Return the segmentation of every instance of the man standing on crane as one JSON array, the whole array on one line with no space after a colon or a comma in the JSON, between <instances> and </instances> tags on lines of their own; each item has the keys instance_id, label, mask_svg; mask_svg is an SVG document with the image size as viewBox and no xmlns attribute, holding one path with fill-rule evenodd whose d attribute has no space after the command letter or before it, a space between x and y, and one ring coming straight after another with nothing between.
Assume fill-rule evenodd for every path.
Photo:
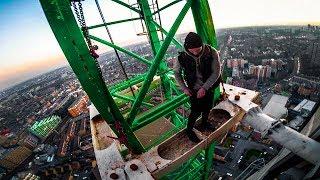
<instances>
[{"instance_id":1,"label":"man standing on crane","mask_svg":"<svg viewBox=\"0 0 320 180\"><path fill-rule=\"evenodd\" d=\"M214 94L213 90L220 84L221 70L221 66L219 56L217 50L209 45L203 43L201 37L197 34L193 32L189 32L185 39L184 45L185 51L179 53L178 59L175 63L174 67L175 77L182 91L190 97L191 112L188 118L187 130L187 134L190 140L194 142L200 142L200 140L197 136L193 130L194 124L198 117L202 114L201 129L207 129L214 130L214 128L208 121L208 116L211 109L213 105L213 98Z\"/></svg>"}]
</instances>

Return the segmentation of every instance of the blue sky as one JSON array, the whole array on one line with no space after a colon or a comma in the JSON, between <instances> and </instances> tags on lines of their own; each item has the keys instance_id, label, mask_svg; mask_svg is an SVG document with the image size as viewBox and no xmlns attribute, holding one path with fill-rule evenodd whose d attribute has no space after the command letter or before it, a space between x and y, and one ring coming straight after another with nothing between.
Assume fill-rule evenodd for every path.
<instances>
[{"instance_id":1,"label":"blue sky","mask_svg":"<svg viewBox=\"0 0 320 180\"><path fill-rule=\"evenodd\" d=\"M47 22L38 0L0 0L0 17L1 21L0 30L0 90L7 87L49 70L67 63L59 46ZM310 22L320 23L320 14L319 10L320 4L320 0L209 0L216 28L273 24L280 24L284 25L293 24L306 24ZM135 23L123 24L110 27L113 36L117 44L122 45L144 39L135 35L140 31L140 24L136 22ZM102 8L108 21L132 17L136 17L134 13L130 12L126 9L106 0L100 0ZM86 15L88 25L101 23L98 13L94 4L94 0L87 0L83 3ZM182 6L182 3L167 10L162 14L163 26L168 30L172 22L172 17L176 17ZM194 27L191 20L191 13L189 12L179 32L193 30ZM100 37L106 38L106 34L102 28L101 30L93 30L91 33ZM173 0L159 0L160 7ZM100 52L106 50L106 48L100 48ZM134 4L135 0L127 0Z\"/></svg>"},{"instance_id":2,"label":"blue sky","mask_svg":"<svg viewBox=\"0 0 320 180\"><path fill-rule=\"evenodd\" d=\"M9 0L11 1L0 2L0 17L2 24L0 27L0 41L6 43L1 43L0 47L4 53L3 55L1 52L1 59L14 59L14 61L21 59L33 58L42 57L42 55L48 55L44 48L41 48L43 45L56 48L53 50L59 50L56 47L57 43L56 42L49 26L39 3L37 0L20 0L16 1ZM0 64L3 65L3 62Z\"/></svg>"},{"instance_id":3,"label":"blue sky","mask_svg":"<svg viewBox=\"0 0 320 180\"><path fill-rule=\"evenodd\" d=\"M2 25L0 25L0 47L1 51L0 56L0 89L21 81L38 74L46 71L52 67L45 66L47 70L38 66L46 63L51 64L53 62L46 62L46 59L57 56L62 56L62 52L59 47L53 35L42 10L40 4L37 0L8 0L0 2L0 17Z\"/></svg>"}]
</instances>

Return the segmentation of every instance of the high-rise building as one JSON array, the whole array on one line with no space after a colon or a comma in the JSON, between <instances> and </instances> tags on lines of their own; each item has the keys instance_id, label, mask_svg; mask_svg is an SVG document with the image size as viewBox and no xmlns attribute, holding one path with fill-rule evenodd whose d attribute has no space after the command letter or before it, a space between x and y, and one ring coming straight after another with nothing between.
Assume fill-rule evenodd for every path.
<instances>
[{"instance_id":1,"label":"high-rise building","mask_svg":"<svg viewBox=\"0 0 320 180\"><path fill-rule=\"evenodd\" d=\"M30 132L41 139L44 139L57 127L61 120L62 119L58 116L52 115L54 116L48 117L39 121L36 121L29 130L30 130Z\"/></svg>"},{"instance_id":2,"label":"high-rise building","mask_svg":"<svg viewBox=\"0 0 320 180\"><path fill-rule=\"evenodd\" d=\"M227 67L230 68L236 68L234 67L240 68L244 68L245 64L246 64L249 62L243 59L228 59L227 62Z\"/></svg>"},{"instance_id":3,"label":"high-rise building","mask_svg":"<svg viewBox=\"0 0 320 180\"><path fill-rule=\"evenodd\" d=\"M318 42L312 42L309 48L309 54L311 58L311 63L313 63L319 65L320 65L320 43Z\"/></svg>"},{"instance_id":4,"label":"high-rise building","mask_svg":"<svg viewBox=\"0 0 320 180\"><path fill-rule=\"evenodd\" d=\"M258 77L259 75L259 70L258 66L254 66L253 69L253 74L252 72L253 76Z\"/></svg>"},{"instance_id":5,"label":"high-rise building","mask_svg":"<svg viewBox=\"0 0 320 180\"><path fill-rule=\"evenodd\" d=\"M247 72L251 75L252 75L254 71L254 67L256 67L254 65L250 65L249 68L249 72Z\"/></svg>"},{"instance_id":6,"label":"high-rise building","mask_svg":"<svg viewBox=\"0 0 320 180\"><path fill-rule=\"evenodd\" d=\"M256 66L252 65L249 66L249 71L248 73L253 76L255 77L259 80L263 80L267 78L270 78L271 76L272 68L268 65L265 66L261 65Z\"/></svg>"},{"instance_id":7,"label":"high-rise building","mask_svg":"<svg viewBox=\"0 0 320 180\"><path fill-rule=\"evenodd\" d=\"M236 67L235 66L232 70L232 77L240 77L240 73L238 68Z\"/></svg>"},{"instance_id":8,"label":"high-rise building","mask_svg":"<svg viewBox=\"0 0 320 180\"><path fill-rule=\"evenodd\" d=\"M281 70L284 64L284 62L280 59L263 59L262 61L262 65L264 66L268 65L272 68L272 72L275 73L279 70Z\"/></svg>"},{"instance_id":9,"label":"high-rise building","mask_svg":"<svg viewBox=\"0 0 320 180\"><path fill-rule=\"evenodd\" d=\"M265 77L265 66L263 66L259 65L258 68L258 80L263 80Z\"/></svg>"},{"instance_id":10,"label":"high-rise building","mask_svg":"<svg viewBox=\"0 0 320 180\"><path fill-rule=\"evenodd\" d=\"M7 150L5 153L4 152L0 158L0 166L4 167L5 168L9 171L11 171L18 166L27 158L32 154L32 151L28 148L24 146L18 146L18 147Z\"/></svg>"},{"instance_id":11,"label":"high-rise building","mask_svg":"<svg viewBox=\"0 0 320 180\"><path fill-rule=\"evenodd\" d=\"M37 137L36 137L31 134L27 134L24 138L19 141L19 144L22 146L24 146L30 149L31 150L32 150L38 145L38 141L39 141Z\"/></svg>"},{"instance_id":12,"label":"high-rise building","mask_svg":"<svg viewBox=\"0 0 320 180\"><path fill-rule=\"evenodd\" d=\"M241 59L240 62L240 67L243 68L244 68L245 64L247 64L249 62L243 59Z\"/></svg>"},{"instance_id":13,"label":"high-rise building","mask_svg":"<svg viewBox=\"0 0 320 180\"><path fill-rule=\"evenodd\" d=\"M227 62L227 67L230 68L232 67L232 63L231 65L232 60L228 59Z\"/></svg>"},{"instance_id":14,"label":"high-rise building","mask_svg":"<svg viewBox=\"0 0 320 180\"><path fill-rule=\"evenodd\" d=\"M266 65L266 76L264 77L269 78L271 77L271 73L272 69L269 65Z\"/></svg>"},{"instance_id":15,"label":"high-rise building","mask_svg":"<svg viewBox=\"0 0 320 180\"><path fill-rule=\"evenodd\" d=\"M89 100L88 96L86 95L81 97L75 101L73 103L68 109L69 114L73 117L77 117L78 116L83 112L86 110L87 110L87 104Z\"/></svg>"}]
</instances>

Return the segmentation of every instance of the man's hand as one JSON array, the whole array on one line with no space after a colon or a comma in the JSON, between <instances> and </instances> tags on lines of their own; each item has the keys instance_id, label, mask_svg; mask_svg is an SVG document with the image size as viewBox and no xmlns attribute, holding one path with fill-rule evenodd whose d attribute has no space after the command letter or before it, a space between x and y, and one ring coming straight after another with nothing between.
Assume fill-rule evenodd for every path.
<instances>
[{"instance_id":1,"label":"man's hand","mask_svg":"<svg viewBox=\"0 0 320 180\"><path fill-rule=\"evenodd\" d=\"M204 88L200 88L197 93L197 98L201 98L205 96L206 90Z\"/></svg>"},{"instance_id":2,"label":"man's hand","mask_svg":"<svg viewBox=\"0 0 320 180\"><path fill-rule=\"evenodd\" d=\"M183 91L186 95L191 96L192 96L192 94L189 88L185 88L184 90L183 88Z\"/></svg>"}]
</instances>

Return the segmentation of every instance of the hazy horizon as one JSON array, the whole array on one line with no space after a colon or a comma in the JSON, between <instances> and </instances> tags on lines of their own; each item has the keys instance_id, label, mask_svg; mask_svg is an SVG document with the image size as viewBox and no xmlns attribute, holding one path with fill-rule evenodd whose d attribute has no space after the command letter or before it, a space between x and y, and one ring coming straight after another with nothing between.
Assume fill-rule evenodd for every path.
<instances>
[{"instance_id":1,"label":"hazy horizon","mask_svg":"<svg viewBox=\"0 0 320 180\"><path fill-rule=\"evenodd\" d=\"M22 83L32 79L38 76L40 76L51 71L58 70L56 69L63 68L69 66L67 59L62 59L62 64L58 64L55 66L50 66L49 68L45 69L42 68L39 72L32 72L31 71L30 76L27 76L23 79L19 80L14 83L10 82L8 82L9 86L3 86L2 88L0 84L0 92L11 88ZM276 26L274 27L289 26L295 27L298 26L305 26L308 24L297 24L295 25L264 25L248 26L230 27L222 28L218 28L215 30L220 30L236 28L241 28L258 27L271 27ZM104 52L101 53L107 53L109 52L114 50L113 49L109 49ZM138 42L133 42L132 41L131 46L133 44L140 43ZM125 45L128 46L130 45L130 44ZM182 32L181 34L183 34ZM146 40L145 42L147 42Z\"/></svg>"},{"instance_id":2,"label":"hazy horizon","mask_svg":"<svg viewBox=\"0 0 320 180\"><path fill-rule=\"evenodd\" d=\"M0 91L2 91L27 80L56 68L66 66L67 62L53 34L41 8L40 3L36 0L23 0L16 2L0 2L0 9L4 9L0 14L0 18L4 21L4 25L0 27L0 41L5 43L0 44L2 51L0 58ZM295 26L300 25L315 24L319 25L320 17L316 8L320 6L320 2L315 0L307 0L303 2L296 0L283 0L280 2L276 0L261 0L258 2L254 0L244 0L240 2L229 0L218 0L210 3L213 19L216 29L239 27L292 25ZM137 37L136 33L141 30L139 22L110 26L111 32L117 44L123 46L146 40L146 37ZM102 7L106 12L107 21L129 17L134 15L124 8L112 3L108 4L101 1ZM83 3L86 14L88 25L99 24L101 20L97 11L93 4ZM184 3L180 3L172 7L162 13L163 26L168 30L172 22L170 18L175 17ZM178 33L186 32L194 29L193 22L187 20L193 17L189 11L182 24L183 30L179 29ZM105 31L103 28L99 30L92 30L92 34L107 39ZM101 49L97 53L103 53L110 49L97 43ZM119 13L112 13L112 8L116 7ZM168 0L162 0L159 5L167 4Z\"/></svg>"}]
</instances>

